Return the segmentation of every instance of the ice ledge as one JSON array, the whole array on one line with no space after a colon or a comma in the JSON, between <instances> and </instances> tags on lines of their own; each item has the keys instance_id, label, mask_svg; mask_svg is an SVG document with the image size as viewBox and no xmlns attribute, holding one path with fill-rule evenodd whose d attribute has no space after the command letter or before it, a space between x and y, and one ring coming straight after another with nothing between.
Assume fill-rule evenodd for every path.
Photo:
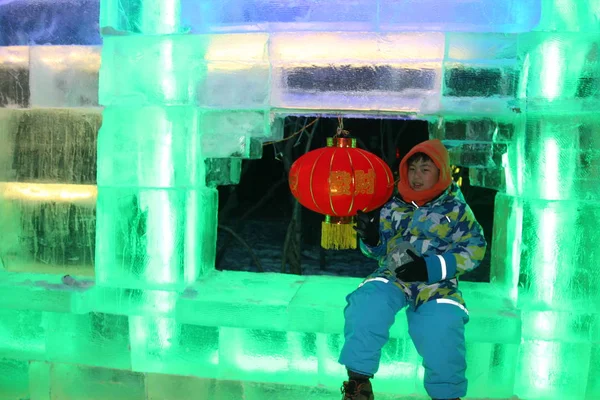
<instances>
[{"instance_id":1,"label":"ice ledge","mask_svg":"<svg viewBox=\"0 0 600 400\"><path fill-rule=\"evenodd\" d=\"M318 276L301 276L270 273L257 273L226 271L215 271L183 291L174 291L150 289L146 290L97 286L92 280L67 276L0 272L0 289L6 294L0 300L0 309L26 310L78 314L99 313L128 316L150 316L174 318L178 323L205 326L321 333L341 333L343 329L343 309L345 305L345 296L357 287L361 279L344 277ZM518 343L521 333L521 314L501 288L491 283L462 282L461 289L467 300L471 317L467 332L468 342ZM406 318L398 317L392 329L391 337L405 337L407 332Z\"/></svg>"}]
</instances>

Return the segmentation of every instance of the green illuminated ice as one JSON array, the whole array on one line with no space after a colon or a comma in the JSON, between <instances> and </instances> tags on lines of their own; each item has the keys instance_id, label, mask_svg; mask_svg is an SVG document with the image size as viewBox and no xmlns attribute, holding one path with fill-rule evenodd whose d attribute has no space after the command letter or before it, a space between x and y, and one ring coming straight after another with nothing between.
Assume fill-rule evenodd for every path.
<instances>
[{"instance_id":1,"label":"green illuminated ice","mask_svg":"<svg viewBox=\"0 0 600 400\"><path fill-rule=\"evenodd\" d=\"M218 184L238 183L241 159L261 157L262 142L282 137L281 116L322 114L419 118L429 121L431 135L447 142L456 164L470 167L472 183L497 189L491 283L461 283L472 317L467 329L469 398L600 399L600 199L600 2L596 0L502 0L471 2L452 1L438 15L402 21L401 3L388 0L351 2L251 0L243 1L101 0L101 25L104 34L99 85L102 125L97 137L97 181L85 161L61 162L68 157L85 160L74 146L94 140L100 118L98 110L57 108L0 108L0 383L0 399L62 400L99 399L321 400L336 398L345 370L336 362L342 342L344 297L360 283L353 278L214 271ZM419 358L407 334L405 318L398 317L376 381L378 400L425 394ZM0 47L0 71L20 56L30 68L54 68L34 49ZM357 72L366 67L376 71L376 79L364 80ZM78 274L94 258L95 277ZM78 54L78 48L55 48L55 54ZM69 225L71 212L79 215L80 226ZM74 262L69 246L82 250ZM39 220L53 228L41 234ZM63 280L57 270L78 277ZM326 11L336 5L337 19Z\"/></svg>"}]
</instances>

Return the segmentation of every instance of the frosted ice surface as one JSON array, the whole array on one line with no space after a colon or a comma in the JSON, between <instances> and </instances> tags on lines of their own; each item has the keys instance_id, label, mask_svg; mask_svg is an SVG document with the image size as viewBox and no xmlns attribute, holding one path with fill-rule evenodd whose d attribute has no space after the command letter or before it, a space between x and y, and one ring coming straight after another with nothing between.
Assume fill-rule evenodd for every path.
<instances>
[{"instance_id":1,"label":"frosted ice surface","mask_svg":"<svg viewBox=\"0 0 600 400\"><path fill-rule=\"evenodd\" d=\"M519 32L526 31L536 24L540 17L540 0L446 0L441 2L437 0L361 0L345 1L319 0L315 1L299 0L214 0L196 1L184 0L181 7L183 23L193 32L220 31L295 31L302 30L317 31L321 30L340 31L449 31L494 32Z\"/></svg>"},{"instance_id":2,"label":"frosted ice surface","mask_svg":"<svg viewBox=\"0 0 600 400\"><path fill-rule=\"evenodd\" d=\"M98 29L99 9L99 0L0 0L0 46L35 45L96 45L102 42Z\"/></svg>"},{"instance_id":3,"label":"frosted ice surface","mask_svg":"<svg viewBox=\"0 0 600 400\"><path fill-rule=\"evenodd\" d=\"M396 31L428 31L517 32L527 31L540 20L540 0L449 0L442 2L435 0L415 1L382 0L378 1L360 0L341 2L326 0L317 1L297 0L254 0L250 1L232 0L182 0L181 5L181 23L183 30L194 33L209 32L231 32L301 30L324 30L324 24L329 25L328 30ZM0 46L19 45L94 45L102 43L98 27L99 0L1 0L0 8ZM139 4L122 0L114 0L108 3L119 11L116 16L109 13L103 17L102 26L116 30L136 32L140 28L134 16L141 13Z\"/></svg>"},{"instance_id":4,"label":"frosted ice surface","mask_svg":"<svg viewBox=\"0 0 600 400\"><path fill-rule=\"evenodd\" d=\"M386 34L343 32L317 33L273 33L270 45L270 55L272 63L272 103L275 107L310 109L340 109L347 110L366 109L386 111L425 112L438 109L441 92L441 75L444 52L444 35L436 32L424 33L392 33Z\"/></svg>"},{"instance_id":5,"label":"frosted ice surface","mask_svg":"<svg viewBox=\"0 0 600 400\"><path fill-rule=\"evenodd\" d=\"M30 102L32 107L92 107L98 105L98 71L100 67L100 47L92 46L32 46L30 56L30 89L31 97Z\"/></svg>"}]
</instances>

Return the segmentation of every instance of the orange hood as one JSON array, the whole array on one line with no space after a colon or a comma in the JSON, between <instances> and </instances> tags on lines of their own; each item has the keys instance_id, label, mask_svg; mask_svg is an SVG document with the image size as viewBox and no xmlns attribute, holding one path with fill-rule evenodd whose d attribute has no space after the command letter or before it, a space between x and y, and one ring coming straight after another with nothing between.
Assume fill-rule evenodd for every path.
<instances>
[{"instance_id":1,"label":"orange hood","mask_svg":"<svg viewBox=\"0 0 600 400\"><path fill-rule=\"evenodd\" d=\"M401 161L399 169L400 175L400 181L398 185L399 195L407 202L414 202L418 205L421 206L441 195L452 183L452 178L448 151L439 139L433 139L421 143L415 146ZM438 181L431 189L420 191L416 191L411 188L408 179L408 166L407 162L410 157L417 153L423 153L430 157L440 171Z\"/></svg>"}]
</instances>

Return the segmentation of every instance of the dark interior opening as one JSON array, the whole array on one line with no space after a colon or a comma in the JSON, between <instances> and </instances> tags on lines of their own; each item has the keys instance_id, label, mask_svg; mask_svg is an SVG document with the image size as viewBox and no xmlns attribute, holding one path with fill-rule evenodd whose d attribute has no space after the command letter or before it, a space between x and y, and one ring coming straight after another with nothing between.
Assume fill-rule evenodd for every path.
<instances>
[{"instance_id":1,"label":"dark interior opening","mask_svg":"<svg viewBox=\"0 0 600 400\"><path fill-rule=\"evenodd\" d=\"M239 185L219 187L220 197L219 214L220 226L217 245L217 269L245 271L290 273L308 275L323 275L365 277L376 268L376 262L363 256L359 250L325 250L320 247L320 236L322 215L300 206L300 226L290 238L297 245L284 247L289 226L293 216L295 200L290 192L287 181L287 172L292 163L308 149L312 150L326 145L326 138L334 135L339 124L338 118L320 118L315 122L315 117L286 117L284 139L278 142L264 145L262 158L257 160L245 160ZM357 139L359 147L372 152L386 161L394 173L397 173L399 161L413 146L429 138L428 122L420 120L380 119L357 119L342 119L344 129ZM470 185L467 168L460 168L454 179L461 178L461 188L466 199L483 228L488 244L487 255L478 269L460 278L468 281L489 282L495 191Z\"/></svg>"}]
</instances>

